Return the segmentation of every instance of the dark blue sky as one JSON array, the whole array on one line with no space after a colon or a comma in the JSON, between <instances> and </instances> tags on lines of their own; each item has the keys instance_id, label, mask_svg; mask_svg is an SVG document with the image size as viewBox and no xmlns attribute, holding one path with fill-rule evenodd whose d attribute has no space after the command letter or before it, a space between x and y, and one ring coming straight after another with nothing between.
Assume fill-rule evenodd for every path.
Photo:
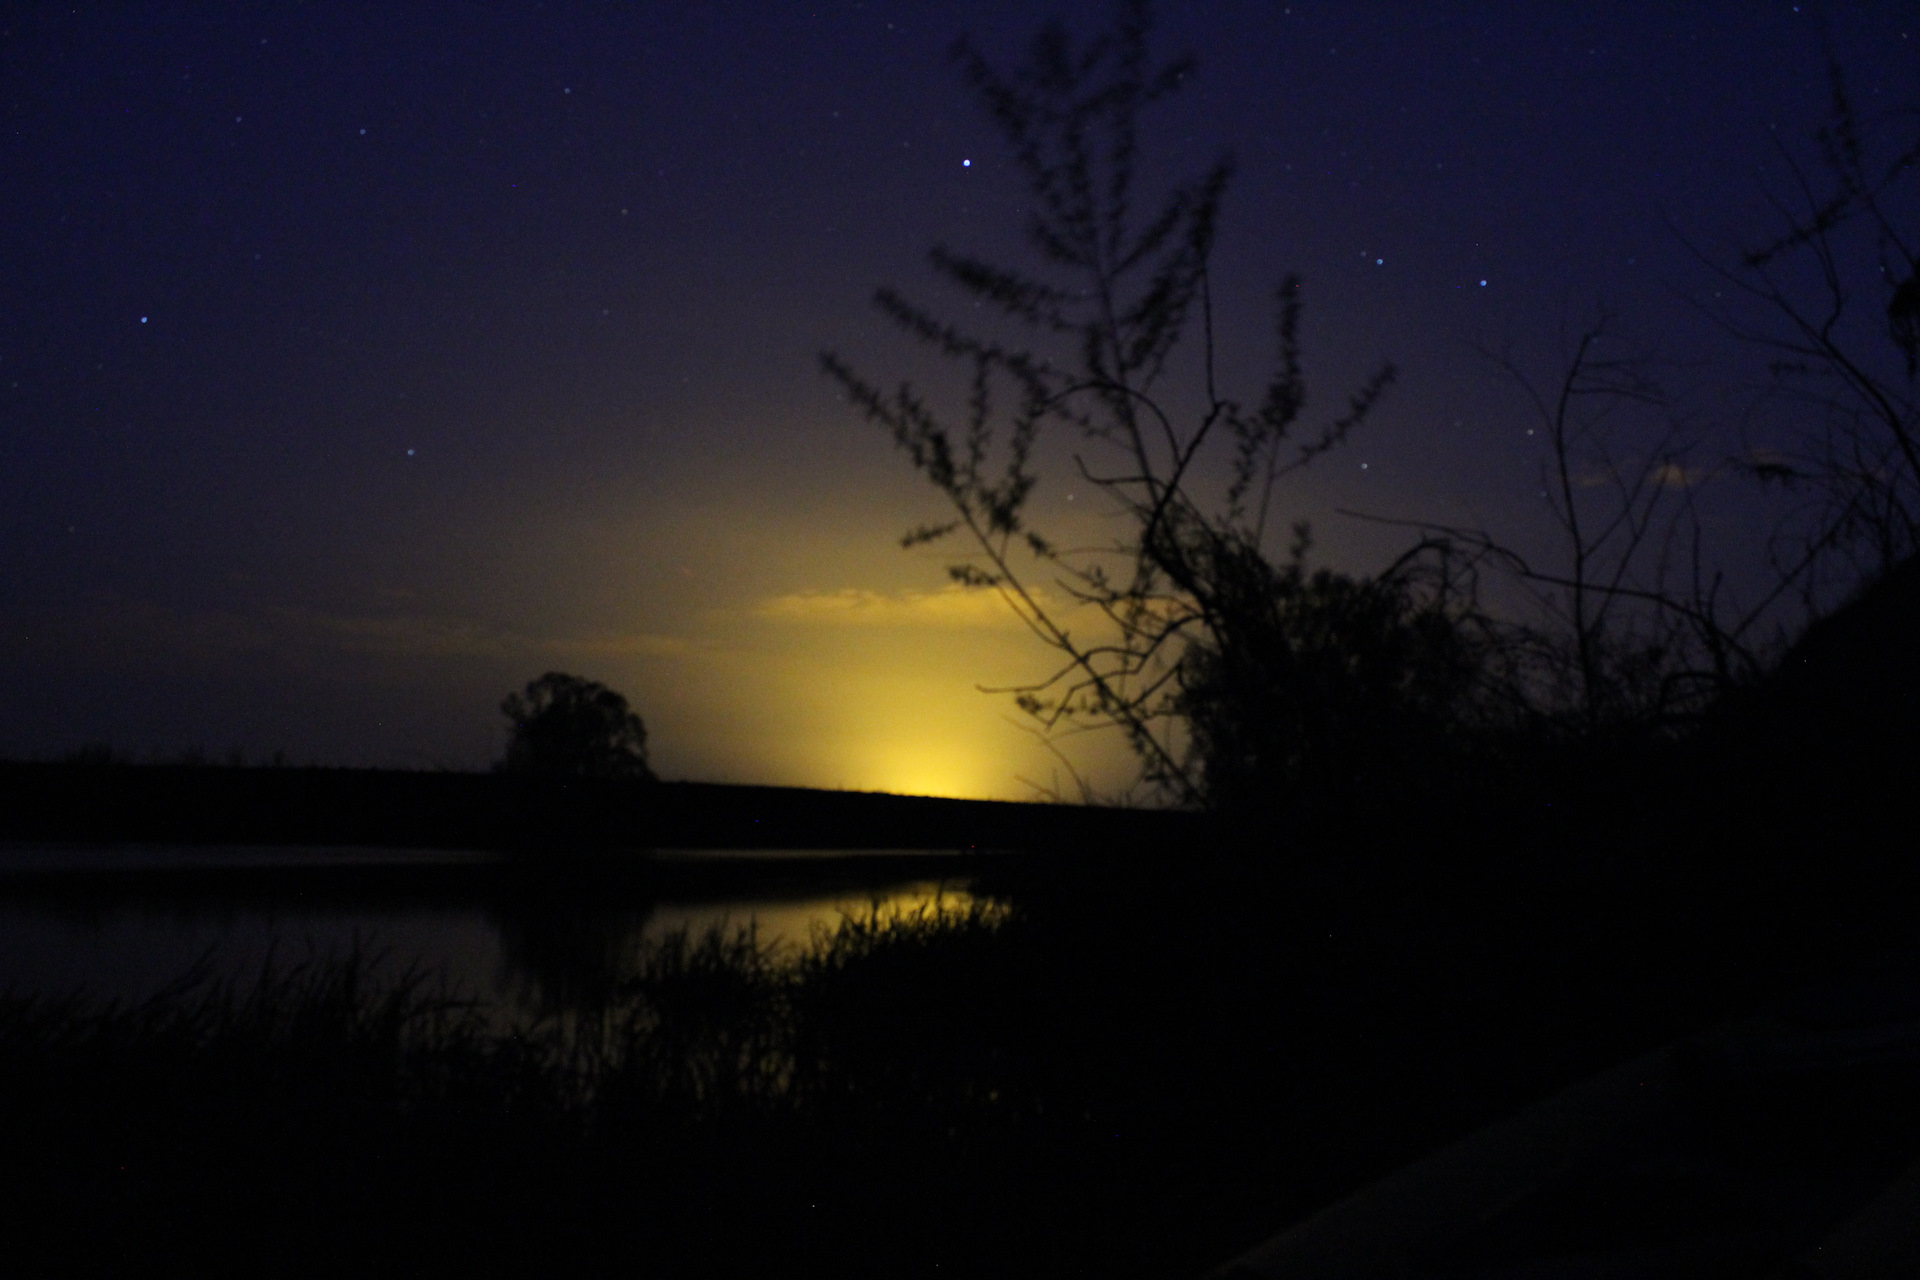
<instances>
[{"instance_id":1,"label":"dark blue sky","mask_svg":"<svg viewBox=\"0 0 1920 1280\"><path fill-rule=\"evenodd\" d=\"M882 438L838 403L815 358L831 346L881 377L923 367L867 305L882 282L939 299L922 264L932 242L1018 258L1022 192L945 53L963 31L1003 61L1025 48L1036 10L1016 3L143 4L12 5L0 23L0 753L48 756L99 740L142 754L199 747L340 763L481 765L500 749L499 697L550 666L605 679L633 697L667 775L1020 795L1045 759L972 684L1025 677L1045 662L1005 620L945 595L939 557L900 553L896 535L940 509ZM1272 284L1290 269L1305 276L1311 388L1324 408L1385 357L1402 378L1365 433L1288 493L1288 512L1314 517L1327 561L1359 570L1378 564L1404 535L1342 521L1334 507L1483 523L1540 547L1539 450L1520 401L1473 347L1502 345L1547 379L1564 335L1605 304L1621 333L1671 358L1703 460L1727 455L1758 366L1703 315L1717 285L1681 237L1724 261L1776 225L1765 201L1823 116L1829 47L1868 112L1915 100L1920 17L1913 4L1282 3L1163 4L1156 48L1197 55L1200 73L1150 129L1146 178L1171 181L1235 154L1216 265L1225 371L1257 396ZM1751 554L1773 513L1727 478L1702 495L1731 561Z\"/></svg>"}]
</instances>

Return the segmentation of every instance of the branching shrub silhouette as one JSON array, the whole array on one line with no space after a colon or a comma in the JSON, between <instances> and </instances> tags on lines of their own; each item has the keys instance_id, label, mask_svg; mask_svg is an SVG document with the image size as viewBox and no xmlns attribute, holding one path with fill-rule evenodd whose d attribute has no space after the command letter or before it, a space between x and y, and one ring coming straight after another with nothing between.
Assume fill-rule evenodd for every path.
<instances>
[{"instance_id":1,"label":"branching shrub silhouette","mask_svg":"<svg viewBox=\"0 0 1920 1280\"><path fill-rule=\"evenodd\" d=\"M908 383L887 391L829 352L821 360L850 402L883 428L948 502L953 519L908 533L907 547L958 535L971 545L949 572L962 585L995 591L1060 661L1053 677L1010 691L1047 732L1086 725L1118 728L1137 754L1146 785L1177 804L1206 803L1205 761L1186 732L1184 680L1190 658L1209 649L1229 655L1242 638L1231 611L1244 597L1222 572L1262 558L1280 480L1338 445L1367 418L1395 375L1385 364L1320 424L1309 425L1299 336L1300 282L1290 276L1276 289L1274 370L1253 406L1228 397L1216 379L1210 267L1217 217L1232 166L1225 158L1142 209L1138 133L1144 110L1181 88L1194 66L1189 58L1154 67L1147 51L1151 7L1136 0L1118 5L1111 29L1079 45L1056 23L1042 29L1023 64L1004 72L964 40L954 50L963 73L1008 145L1032 196L1028 236L1036 266L1002 266L940 246L929 257L937 273L974 300L975 313L1021 334L1012 340L946 321L889 289L875 303L912 337L961 367L971 388L963 407L949 416ZM1061 435L1075 451L1076 482L1099 496L1123 533L1109 545L1077 546L1036 529L1033 505L1043 435ZM1173 390L1175 355L1192 324L1202 336L1189 373L1198 395Z\"/></svg>"}]
</instances>

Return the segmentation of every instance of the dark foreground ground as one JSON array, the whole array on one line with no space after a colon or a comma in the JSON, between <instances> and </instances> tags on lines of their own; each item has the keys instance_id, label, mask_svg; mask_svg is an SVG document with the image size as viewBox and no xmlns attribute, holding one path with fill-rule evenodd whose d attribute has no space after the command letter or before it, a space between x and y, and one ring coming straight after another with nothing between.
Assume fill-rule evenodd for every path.
<instances>
[{"instance_id":1,"label":"dark foreground ground","mask_svg":"<svg viewBox=\"0 0 1920 1280\"><path fill-rule=\"evenodd\" d=\"M1285 843L1065 851L1009 863L997 875L1005 912L848 930L797 968L722 942L658 953L594 1014L503 1035L422 987L387 995L354 961L283 975L255 991L189 991L143 1008L107 1011L28 999L0 1002L1 1239L33 1271L144 1273L164 1264L280 1273L503 1274L561 1267L658 1275L1200 1276L1321 1205L1564 1084L1821 977L1872 965L1909 941L1915 905L1909 855L1860 805L1801 804L1754 814L1652 801L1653 779L1594 775L1502 800L1444 824L1322 830ZM594 872L573 865L544 891L592 896ZM1884 1099L1883 1130L1912 1129L1910 1093Z\"/></svg>"},{"instance_id":2,"label":"dark foreground ground","mask_svg":"<svg viewBox=\"0 0 1920 1280\"><path fill-rule=\"evenodd\" d=\"M1856 698L1861 662L1814 664L1735 706L1682 749L1511 754L1488 776L1382 793L1354 813L1240 829L1129 821L1100 841L1012 830L1032 852L984 876L1003 908L943 920L851 923L829 944L785 966L742 941L663 947L586 1013L505 1034L423 986L384 990L351 958L236 991L188 990L139 1009L105 1010L24 997L0 1000L0 1238L14 1273L256 1272L487 1275L562 1270L670 1275L1199 1277L1323 1206L1574 1081L1823 981L1893 963L1915 948L1920 899L1910 798L1920 711L1904 640ZM1814 1101L1785 1160L1824 1178L1847 1161L1892 1177L1920 1144L1920 1086L1903 1070ZM1632 1189L1596 1183L1492 1251L1511 1264L1573 1215L1633 1215ZM522 839L526 891L585 901L608 894L589 861L542 861ZM1782 1100L1724 1091L1705 1058L1706 1114L1732 1138Z\"/></svg>"}]
</instances>

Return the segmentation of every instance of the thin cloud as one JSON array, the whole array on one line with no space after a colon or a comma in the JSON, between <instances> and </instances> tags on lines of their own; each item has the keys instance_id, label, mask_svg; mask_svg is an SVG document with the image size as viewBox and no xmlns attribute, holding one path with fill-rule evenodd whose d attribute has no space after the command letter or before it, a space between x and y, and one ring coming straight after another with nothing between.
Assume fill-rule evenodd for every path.
<instances>
[{"instance_id":1,"label":"thin cloud","mask_svg":"<svg viewBox=\"0 0 1920 1280\"><path fill-rule=\"evenodd\" d=\"M1648 473L1648 480L1658 488L1692 488L1714 477L1712 468L1690 466L1676 461L1666 461L1654 465ZM1621 479L1615 472L1599 469L1590 469L1576 473L1573 477L1574 487L1582 490L1619 487Z\"/></svg>"},{"instance_id":2,"label":"thin cloud","mask_svg":"<svg viewBox=\"0 0 1920 1280\"><path fill-rule=\"evenodd\" d=\"M1666 462L1655 467L1651 476L1653 483L1661 488L1692 488L1712 478L1713 470L1703 467L1691 467L1675 462Z\"/></svg>"},{"instance_id":3,"label":"thin cloud","mask_svg":"<svg viewBox=\"0 0 1920 1280\"><path fill-rule=\"evenodd\" d=\"M903 591L890 593L858 588L790 593L768 599L754 610L758 616L776 621L810 625L901 628L908 627L987 629L1017 629L1023 624L996 592L953 585L934 592Z\"/></svg>"}]
</instances>

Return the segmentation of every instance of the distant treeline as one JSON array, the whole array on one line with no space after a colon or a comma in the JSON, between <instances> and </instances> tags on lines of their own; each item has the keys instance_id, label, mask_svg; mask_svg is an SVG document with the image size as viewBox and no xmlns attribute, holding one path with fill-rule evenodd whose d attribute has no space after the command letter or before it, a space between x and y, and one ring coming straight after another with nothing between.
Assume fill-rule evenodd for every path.
<instances>
[{"instance_id":1,"label":"distant treeline","mask_svg":"<svg viewBox=\"0 0 1920 1280\"><path fill-rule=\"evenodd\" d=\"M664 848L1005 849L1039 847L1117 848L1144 842L1176 846L1204 821L1193 814L705 783L543 778L517 775L360 769L102 764L83 762L0 762L0 840L357 845L433 848L566 850Z\"/></svg>"}]
</instances>

